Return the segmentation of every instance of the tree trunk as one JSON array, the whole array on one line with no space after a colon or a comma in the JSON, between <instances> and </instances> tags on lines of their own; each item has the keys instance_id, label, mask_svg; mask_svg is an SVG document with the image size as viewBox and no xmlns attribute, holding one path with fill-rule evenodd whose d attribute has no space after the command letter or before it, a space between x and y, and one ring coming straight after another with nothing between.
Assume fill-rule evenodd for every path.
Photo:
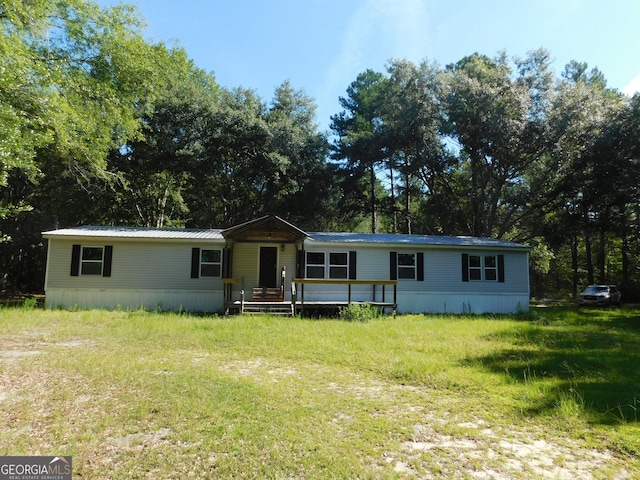
<instances>
[{"instance_id":1,"label":"tree trunk","mask_svg":"<svg viewBox=\"0 0 640 480\"><path fill-rule=\"evenodd\" d=\"M472 231L469 233L473 236L481 236L481 224L480 203L478 197L478 177L479 175L477 166L478 162L474 155L470 155L471 169L471 185L470 200L472 220Z\"/></svg>"},{"instance_id":2,"label":"tree trunk","mask_svg":"<svg viewBox=\"0 0 640 480\"><path fill-rule=\"evenodd\" d=\"M396 198L395 191L395 186L393 168L390 164L389 174L390 176L390 194L392 205L392 233L398 233L397 216Z\"/></svg>"},{"instance_id":3,"label":"tree trunk","mask_svg":"<svg viewBox=\"0 0 640 480\"><path fill-rule=\"evenodd\" d=\"M572 288L573 298L577 298L578 290L578 283L579 279L578 270L578 238L576 234L572 234L571 243L571 250L572 272Z\"/></svg>"},{"instance_id":4,"label":"tree trunk","mask_svg":"<svg viewBox=\"0 0 640 480\"><path fill-rule=\"evenodd\" d=\"M371 165L370 170L370 178L371 212L371 229L372 233L376 233L377 227L376 197L375 194L375 170L373 165Z\"/></svg>"},{"instance_id":5,"label":"tree trunk","mask_svg":"<svg viewBox=\"0 0 640 480\"><path fill-rule=\"evenodd\" d=\"M599 282L602 284L607 284L606 267L606 235L605 228L601 226L599 234L598 259Z\"/></svg>"},{"instance_id":6,"label":"tree trunk","mask_svg":"<svg viewBox=\"0 0 640 480\"><path fill-rule=\"evenodd\" d=\"M587 273L587 281L590 285L595 283L594 270L592 255L592 247L590 234L586 228L584 232L585 244L586 263Z\"/></svg>"},{"instance_id":7,"label":"tree trunk","mask_svg":"<svg viewBox=\"0 0 640 480\"><path fill-rule=\"evenodd\" d=\"M630 254L629 240L627 235L624 235L622 241L621 257L622 271L622 285L624 286L629 285L630 281L629 274L629 252Z\"/></svg>"},{"instance_id":8,"label":"tree trunk","mask_svg":"<svg viewBox=\"0 0 640 480\"><path fill-rule=\"evenodd\" d=\"M405 176L405 204L406 226L406 234L412 234L411 209L411 183L410 175L407 173Z\"/></svg>"}]
</instances>

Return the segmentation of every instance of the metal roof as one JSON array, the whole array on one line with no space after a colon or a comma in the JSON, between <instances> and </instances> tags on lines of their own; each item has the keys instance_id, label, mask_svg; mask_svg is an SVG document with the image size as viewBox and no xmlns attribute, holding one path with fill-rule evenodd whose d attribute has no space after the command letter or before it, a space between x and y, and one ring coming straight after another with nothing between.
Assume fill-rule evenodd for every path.
<instances>
[{"instance_id":1,"label":"metal roof","mask_svg":"<svg viewBox=\"0 0 640 480\"><path fill-rule=\"evenodd\" d=\"M402 234L386 234L378 233L374 234L362 233L342 233L312 232L308 234L312 241L332 243L392 244L401 245L408 245L454 246L473 247L513 248L528 249L529 247L518 243L495 239L465 236L416 235Z\"/></svg>"},{"instance_id":2,"label":"metal roof","mask_svg":"<svg viewBox=\"0 0 640 480\"><path fill-rule=\"evenodd\" d=\"M104 226L80 226L76 227L43 232L44 238L61 236L78 237L100 237L123 238L148 239L175 239L198 240L223 240L221 233L222 229L184 229L162 228L130 227Z\"/></svg>"},{"instance_id":3,"label":"metal roof","mask_svg":"<svg viewBox=\"0 0 640 480\"><path fill-rule=\"evenodd\" d=\"M340 233L322 232L310 232L305 242L312 243L344 243L368 245L377 244L391 244L408 246L416 245L467 247L523 249L530 250L528 246L512 242L497 239L462 236L419 235L397 234ZM78 237L140 239L208 240L224 240L223 233L230 231L221 229L184 229L133 227L103 226L81 226L43 232L44 238L59 237Z\"/></svg>"}]
</instances>

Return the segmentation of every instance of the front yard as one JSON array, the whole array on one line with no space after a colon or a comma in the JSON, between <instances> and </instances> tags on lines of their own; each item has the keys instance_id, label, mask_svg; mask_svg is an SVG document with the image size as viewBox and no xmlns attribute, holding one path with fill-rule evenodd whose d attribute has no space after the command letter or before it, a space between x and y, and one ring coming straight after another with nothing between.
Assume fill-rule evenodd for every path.
<instances>
[{"instance_id":1,"label":"front yard","mask_svg":"<svg viewBox=\"0 0 640 480\"><path fill-rule=\"evenodd\" d=\"M73 455L74 478L410 478L632 478L640 476L640 428L637 410L640 404L640 309L540 308L522 316L478 317L417 315L379 318L364 322L276 318L264 316L206 317L141 312L49 311L29 307L0 309L0 455Z\"/></svg>"}]
</instances>

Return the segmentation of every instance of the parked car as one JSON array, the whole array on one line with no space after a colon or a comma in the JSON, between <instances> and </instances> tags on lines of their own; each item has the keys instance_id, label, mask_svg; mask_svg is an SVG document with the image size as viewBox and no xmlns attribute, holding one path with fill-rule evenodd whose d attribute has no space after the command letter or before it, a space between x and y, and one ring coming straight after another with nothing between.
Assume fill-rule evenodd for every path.
<instances>
[{"instance_id":1,"label":"parked car","mask_svg":"<svg viewBox=\"0 0 640 480\"><path fill-rule=\"evenodd\" d=\"M620 305L621 297L621 292L613 285L589 285L579 296L579 301L580 305Z\"/></svg>"}]
</instances>

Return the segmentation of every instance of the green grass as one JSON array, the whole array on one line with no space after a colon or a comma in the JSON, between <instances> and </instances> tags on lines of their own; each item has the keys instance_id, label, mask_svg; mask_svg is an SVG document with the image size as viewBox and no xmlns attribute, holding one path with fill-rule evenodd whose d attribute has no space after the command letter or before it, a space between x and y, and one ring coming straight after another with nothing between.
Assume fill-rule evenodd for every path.
<instances>
[{"instance_id":1,"label":"green grass","mask_svg":"<svg viewBox=\"0 0 640 480\"><path fill-rule=\"evenodd\" d=\"M329 320L290 319L265 316L202 317L186 315L126 312L42 310L28 304L21 308L0 308L0 455L73 455L74 474L81 478L422 478L443 477L472 478L479 474L518 478L566 476L599 478L640 475L640 369L640 310L548 308L514 316L377 316L365 322L360 316Z\"/></svg>"}]
</instances>

